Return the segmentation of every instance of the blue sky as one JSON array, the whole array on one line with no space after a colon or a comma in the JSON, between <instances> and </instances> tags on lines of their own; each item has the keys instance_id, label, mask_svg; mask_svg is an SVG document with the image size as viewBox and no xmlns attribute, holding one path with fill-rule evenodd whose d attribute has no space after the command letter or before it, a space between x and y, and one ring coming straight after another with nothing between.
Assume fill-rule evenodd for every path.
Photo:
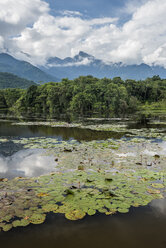
<instances>
[{"instance_id":1,"label":"blue sky","mask_svg":"<svg viewBox=\"0 0 166 248\"><path fill-rule=\"evenodd\" d=\"M79 51L83 51L92 55L108 63L122 62L124 64L138 64L145 63L151 65L161 65L166 67L166 1L164 0L32 0L4 0L0 0L0 51L9 53L17 58L26 60L36 65L44 65L50 57L57 57L62 58L75 56Z\"/></svg>"},{"instance_id":2,"label":"blue sky","mask_svg":"<svg viewBox=\"0 0 166 248\"><path fill-rule=\"evenodd\" d=\"M118 23L120 25L124 24L126 21L130 19L131 15L131 13L127 11L126 7L128 2L133 5L133 7L136 5L140 5L143 0L136 1L134 0L105 0L70 0L72 1L64 0L47 0L50 6L52 15L58 15L58 12L66 10L72 11L76 11L80 12L83 16L83 18L89 18L110 17L117 17L119 18Z\"/></svg>"},{"instance_id":3,"label":"blue sky","mask_svg":"<svg viewBox=\"0 0 166 248\"><path fill-rule=\"evenodd\" d=\"M64 0L47 0L48 4L49 3L52 10L56 11L67 10L65 9L72 11L78 11L90 17L96 17L111 16L115 16L118 10L123 7L125 6L125 0L70 0L72 1Z\"/></svg>"}]
</instances>

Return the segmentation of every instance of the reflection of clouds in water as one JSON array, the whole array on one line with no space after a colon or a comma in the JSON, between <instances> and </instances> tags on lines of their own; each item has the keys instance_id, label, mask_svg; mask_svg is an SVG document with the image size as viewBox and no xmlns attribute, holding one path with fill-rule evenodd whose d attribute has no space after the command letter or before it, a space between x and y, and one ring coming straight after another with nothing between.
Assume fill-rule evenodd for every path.
<instances>
[{"instance_id":1,"label":"reflection of clouds in water","mask_svg":"<svg viewBox=\"0 0 166 248\"><path fill-rule=\"evenodd\" d=\"M135 157L136 155L136 153L128 152L129 153L124 153L116 154L117 156L122 157Z\"/></svg>"},{"instance_id":2,"label":"reflection of clouds in water","mask_svg":"<svg viewBox=\"0 0 166 248\"><path fill-rule=\"evenodd\" d=\"M43 150L35 149L32 150L23 150L16 153L10 157L0 157L0 173L4 175L2 176L10 177L23 176L32 177L42 175L48 173L52 171L55 171L55 168L56 164L54 160L54 156L43 156Z\"/></svg>"},{"instance_id":3,"label":"reflection of clouds in water","mask_svg":"<svg viewBox=\"0 0 166 248\"><path fill-rule=\"evenodd\" d=\"M4 159L0 157L0 173L6 173L8 169L7 168L7 163Z\"/></svg>"},{"instance_id":4,"label":"reflection of clouds in water","mask_svg":"<svg viewBox=\"0 0 166 248\"><path fill-rule=\"evenodd\" d=\"M155 213L159 215L166 216L166 199L162 199L160 200L153 200L150 204L150 205L152 209L152 211L153 209Z\"/></svg>"},{"instance_id":5,"label":"reflection of clouds in water","mask_svg":"<svg viewBox=\"0 0 166 248\"><path fill-rule=\"evenodd\" d=\"M145 149L142 154L148 155L151 156L155 156L153 155L158 154L158 152L147 150L149 149Z\"/></svg>"},{"instance_id":6,"label":"reflection of clouds in water","mask_svg":"<svg viewBox=\"0 0 166 248\"><path fill-rule=\"evenodd\" d=\"M161 148L158 148L152 151L152 150L145 149L143 152L143 154L151 156L153 156L157 154L161 155L165 155L166 153L166 143L164 140L163 142L159 144L159 147Z\"/></svg>"},{"instance_id":7,"label":"reflection of clouds in water","mask_svg":"<svg viewBox=\"0 0 166 248\"><path fill-rule=\"evenodd\" d=\"M164 156L166 153L166 141L164 141L163 143L162 141L161 147L163 148L162 152Z\"/></svg>"}]
</instances>

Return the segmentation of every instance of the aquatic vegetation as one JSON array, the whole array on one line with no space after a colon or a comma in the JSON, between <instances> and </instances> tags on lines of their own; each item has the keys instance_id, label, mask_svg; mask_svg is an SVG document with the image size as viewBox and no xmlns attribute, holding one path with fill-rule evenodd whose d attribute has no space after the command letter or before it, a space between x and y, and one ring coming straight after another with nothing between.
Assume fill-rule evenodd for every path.
<instances>
[{"instance_id":1,"label":"aquatic vegetation","mask_svg":"<svg viewBox=\"0 0 166 248\"><path fill-rule=\"evenodd\" d=\"M71 173L70 172L60 173L54 173L36 178L16 178L6 182L2 181L0 183L0 187L1 191L0 196L0 206L1 210L0 215L0 226L4 231L8 231L13 227L26 226L30 224L40 224L44 222L47 213L51 212L64 214L67 219L72 220L82 219L86 214L93 215L97 212L104 213L107 215L117 213L127 213L132 206L137 207L142 205L146 205L154 199L162 198L164 193L165 186L164 181L166 178L166 173L163 171L160 172L150 171L146 169L138 169L134 172L129 171L116 173L102 171L102 172L93 171L89 172L76 170Z\"/></svg>"},{"instance_id":2,"label":"aquatic vegetation","mask_svg":"<svg viewBox=\"0 0 166 248\"><path fill-rule=\"evenodd\" d=\"M0 143L3 143L8 142L8 139L4 138L0 138Z\"/></svg>"},{"instance_id":3,"label":"aquatic vegetation","mask_svg":"<svg viewBox=\"0 0 166 248\"><path fill-rule=\"evenodd\" d=\"M84 216L87 214L81 210L72 210L72 211L65 213L65 217L70 220L76 220L84 218Z\"/></svg>"},{"instance_id":4,"label":"aquatic vegetation","mask_svg":"<svg viewBox=\"0 0 166 248\"><path fill-rule=\"evenodd\" d=\"M66 142L53 138L38 137L32 138L16 138L11 141L16 144L21 144L24 149L43 149L43 156L53 156L53 163L55 160L55 171L49 174L38 177L26 178L19 177L9 180L6 178L0 178L0 230L8 231L15 227L24 227L30 224L42 224L45 220L49 212L56 214L63 214L68 220L81 220L87 215L92 216L99 212L103 214L110 215L118 213L125 214L133 207L145 206L150 203L153 199L160 199L165 197L166 187L166 168L165 170L166 156L165 149L162 142L158 143L153 139L146 139L155 137L164 139L164 133L160 133L159 130L136 130L132 129L126 138L119 140L110 139L97 141L85 142L78 142L75 140L70 140ZM88 127L91 128L96 128L110 131L108 126ZM124 126L116 126L116 131L125 130ZM7 142L3 138L0 142ZM78 127L83 128L83 126Z\"/></svg>"}]
</instances>

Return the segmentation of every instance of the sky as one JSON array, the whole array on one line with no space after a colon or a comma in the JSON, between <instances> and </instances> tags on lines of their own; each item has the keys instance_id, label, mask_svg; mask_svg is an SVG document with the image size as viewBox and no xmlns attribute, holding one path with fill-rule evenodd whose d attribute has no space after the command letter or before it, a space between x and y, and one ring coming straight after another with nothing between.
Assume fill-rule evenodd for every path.
<instances>
[{"instance_id":1,"label":"sky","mask_svg":"<svg viewBox=\"0 0 166 248\"><path fill-rule=\"evenodd\" d=\"M69 0L4 0L0 0L0 52L6 52L19 59L27 60L35 65L44 65L49 57L57 57L62 58L75 56L79 51L83 51L93 56L106 62L121 62L124 64L138 64L145 63L151 65L160 65L166 67L166 0Z\"/></svg>"}]
</instances>

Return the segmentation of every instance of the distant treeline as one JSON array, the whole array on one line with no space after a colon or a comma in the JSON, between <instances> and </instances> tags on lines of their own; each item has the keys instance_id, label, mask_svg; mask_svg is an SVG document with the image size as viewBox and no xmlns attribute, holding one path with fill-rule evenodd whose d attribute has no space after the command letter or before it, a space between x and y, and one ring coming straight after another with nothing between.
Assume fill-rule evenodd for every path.
<instances>
[{"instance_id":1,"label":"distant treeline","mask_svg":"<svg viewBox=\"0 0 166 248\"><path fill-rule=\"evenodd\" d=\"M19 77L13 74L5 72L0 72L0 89L15 88L17 88L26 89L32 85L36 85L37 84L32 81L22 78Z\"/></svg>"},{"instance_id":2,"label":"distant treeline","mask_svg":"<svg viewBox=\"0 0 166 248\"><path fill-rule=\"evenodd\" d=\"M0 90L0 108L11 108L20 112L33 113L37 113L55 115L74 113L80 115L98 114L99 115L109 116L116 114L132 113L139 110L140 106L147 103L159 102L166 98L166 80L162 79L158 76L154 76L153 78L148 78L144 81L126 80L124 81L119 77L111 79L106 78L100 79L89 76L82 76L73 80L64 79L59 83L53 83L53 82L38 86L32 85L27 90L15 89L10 89Z\"/></svg>"}]
</instances>

